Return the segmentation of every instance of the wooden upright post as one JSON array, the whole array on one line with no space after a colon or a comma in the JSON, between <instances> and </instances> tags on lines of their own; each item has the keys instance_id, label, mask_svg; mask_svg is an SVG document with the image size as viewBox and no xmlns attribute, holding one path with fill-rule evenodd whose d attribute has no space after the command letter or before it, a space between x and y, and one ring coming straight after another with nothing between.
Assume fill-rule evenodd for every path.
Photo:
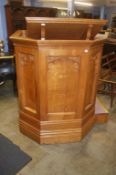
<instances>
[{"instance_id":1,"label":"wooden upright post","mask_svg":"<svg viewBox=\"0 0 116 175\"><path fill-rule=\"evenodd\" d=\"M45 28L46 24L45 23L41 23L41 40L45 40Z\"/></svg>"},{"instance_id":2,"label":"wooden upright post","mask_svg":"<svg viewBox=\"0 0 116 175\"><path fill-rule=\"evenodd\" d=\"M88 27L87 36L86 35L86 40L90 40L91 38L92 31L93 25L90 24Z\"/></svg>"}]
</instances>

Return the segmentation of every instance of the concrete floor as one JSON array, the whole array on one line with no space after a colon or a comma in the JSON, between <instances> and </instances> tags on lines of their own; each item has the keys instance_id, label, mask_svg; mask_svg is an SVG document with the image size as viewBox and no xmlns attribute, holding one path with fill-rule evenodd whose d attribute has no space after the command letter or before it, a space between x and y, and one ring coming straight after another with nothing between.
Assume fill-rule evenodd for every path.
<instances>
[{"instance_id":1,"label":"concrete floor","mask_svg":"<svg viewBox=\"0 0 116 175\"><path fill-rule=\"evenodd\" d=\"M86 137L80 142L72 143L68 144L46 145L40 145L30 139L19 132L18 123L18 108L17 97L15 97L12 91L12 86L0 86L0 132L7 137L14 143L17 145L24 151L32 157L32 161L25 166L17 175L116 175L116 107L114 106L110 112L110 119L107 124L100 125L96 125ZM103 100L106 100L106 104L109 105L109 98L103 97Z\"/></svg>"}]
</instances>

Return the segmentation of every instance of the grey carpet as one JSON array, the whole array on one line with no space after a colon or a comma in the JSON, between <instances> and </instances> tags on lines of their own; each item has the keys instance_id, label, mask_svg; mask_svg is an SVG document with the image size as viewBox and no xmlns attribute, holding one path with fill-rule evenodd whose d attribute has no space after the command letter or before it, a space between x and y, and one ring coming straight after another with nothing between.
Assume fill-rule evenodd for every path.
<instances>
[{"instance_id":1,"label":"grey carpet","mask_svg":"<svg viewBox=\"0 0 116 175\"><path fill-rule=\"evenodd\" d=\"M20 149L19 147L14 144L9 140L7 138L0 134L0 175L14 175L30 161L31 161L31 157L29 156L21 150Z\"/></svg>"}]
</instances>

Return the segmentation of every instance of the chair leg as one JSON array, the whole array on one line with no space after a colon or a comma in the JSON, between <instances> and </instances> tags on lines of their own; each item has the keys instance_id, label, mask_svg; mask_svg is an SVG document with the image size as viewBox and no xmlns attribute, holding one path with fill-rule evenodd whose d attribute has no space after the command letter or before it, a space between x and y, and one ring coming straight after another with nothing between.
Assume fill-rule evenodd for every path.
<instances>
[{"instance_id":1,"label":"chair leg","mask_svg":"<svg viewBox=\"0 0 116 175\"><path fill-rule=\"evenodd\" d=\"M115 88L114 84L111 84L111 100L110 107L114 106L113 105L114 98L115 94Z\"/></svg>"},{"instance_id":2,"label":"chair leg","mask_svg":"<svg viewBox=\"0 0 116 175\"><path fill-rule=\"evenodd\" d=\"M16 79L14 79L13 82L13 90L15 94L17 90L16 82Z\"/></svg>"}]
</instances>

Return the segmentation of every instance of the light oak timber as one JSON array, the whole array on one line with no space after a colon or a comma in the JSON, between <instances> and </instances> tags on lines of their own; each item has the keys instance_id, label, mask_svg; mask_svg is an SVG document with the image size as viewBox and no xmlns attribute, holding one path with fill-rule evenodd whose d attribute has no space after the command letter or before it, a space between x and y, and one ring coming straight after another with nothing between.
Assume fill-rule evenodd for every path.
<instances>
[{"instance_id":1,"label":"light oak timber","mask_svg":"<svg viewBox=\"0 0 116 175\"><path fill-rule=\"evenodd\" d=\"M100 98L97 97L96 99L95 112L95 122L98 124L102 124L107 122L109 118L109 112L105 105L104 104L100 99Z\"/></svg>"},{"instance_id":2,"label":"light oak timber","mask_svg":"<svg viewBox=\"0 0 116 175\"><path fill-rule=\"evenodd\" d=\"M20 131L29 137L41 144L46 144L63 143L79 141L86 135L93 126L96 121L95 110L96 92L97 82L99 74L102 50L104 40L94 40L94 37L98 32L102 25L106 24L105 20L65 19L51 18L27 18L27 30L18 31L11 36L15 46L18 90L19 97L20 119ZM90 24L93 26L89 29Z\"/></svg>"},{"instance_id":3,"label":"light oak timber","mask_svg":"<svg viewBox=\"0 0 116 175\"><path fill-rule=\"evenodd\" d=\"M98 124L102 124L107 122L109 118L109 114L96 114L95 122Z\"/></svg>"}]
</instances>

